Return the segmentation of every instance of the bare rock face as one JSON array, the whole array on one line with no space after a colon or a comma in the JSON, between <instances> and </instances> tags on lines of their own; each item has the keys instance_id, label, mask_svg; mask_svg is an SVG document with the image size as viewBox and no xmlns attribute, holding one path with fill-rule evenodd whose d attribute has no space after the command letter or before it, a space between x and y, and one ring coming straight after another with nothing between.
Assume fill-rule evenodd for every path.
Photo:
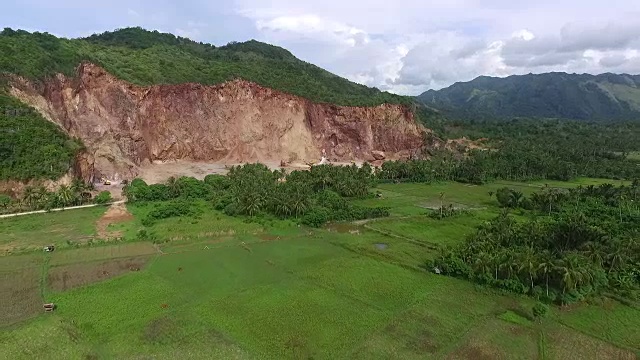
<instances>
[{"instance_id":1,"label":"bare rock face","mask_svg":"<svg viewBox=\"0 0 640 360\"><path fill-rule=\"evenodd\" d=\"M386 156L384 152L382 151L374 150L370 152L372 156L375 160L385 160Z\"/></svg>"},{"instance_id":2,"label":"bare rock face","mask_svg":"<svg viewBox=\"0 0 640 360\"><path fill-rule=\"evenodd\" d=\"M95 177L130 178L137 174L139 166L151 163L185 159L196 161L230 163L264 161L318 161L325 149L327 158L335 158L339 160L365 160L374 155L374 149L386 159L403 158L423 146L427 131L414 120L412 112L404 106L387 104L374 107L349 107L314 103L306 99L265 88L250 82L238 80L214 86L206 86L192 83L176 85L136 86L118 79L94 64L83 63L78 68L76 77L70 78L60 75L45 81L43 85L35 85L24 79L15 77L12 82L12 94L40 111L46 118L60 126L71 136L82 139L87 151L78 157L75 171L88 180Z\"/></svg>"}]
</instances>

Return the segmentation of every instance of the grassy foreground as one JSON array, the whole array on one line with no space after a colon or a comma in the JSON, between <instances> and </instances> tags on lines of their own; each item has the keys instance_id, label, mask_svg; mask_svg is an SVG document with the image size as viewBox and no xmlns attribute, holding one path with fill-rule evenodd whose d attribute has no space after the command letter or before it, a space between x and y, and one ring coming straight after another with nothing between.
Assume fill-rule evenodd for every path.
<instances>
[{"instance_id":1,"label":"grassy foreground","mask_svg":"<svg viewBox=\"0 0 640 360\"><path fill-rule=\"evenodd\" d=\"M357 201L362 205L389 206L393 217L364 223L331 225L324 229L308 229L283 221L244 222L209 209L198 218L166 219L147 229L155 238L169 241L158 245L136 240L141 218L149 209L143 206L130 206L134 220L110 226L123 234L124 242L64 248L51 254L30 253L0 257L2 303L11 305L0 319L0 358L15 359L47 358L52 359L212 358L227 359L413 359L436 358L467 359L635 359L640 349L640 310L611 300L569 308L554 308L551 315L540 323L530 320L532 300L478 288L468 282L424 272L419 266L443 245L454 244L475 230L474 226L491 218L500 211L487 193L505 185L496 183L488 186L397 184L379 185L383 198ZM12 242L28 245L62 241L43 234L64 222L67 234L91 235L87 222L93 224L101 214L86 210L24 218L20 224L11 223ZM430 219L423 215L430 207L439 206L441 200L471 209L465 216L442 220ZM41 314L42 301L54 301L59 307L54 313ZM544 184L510 184L531 192ZM50 217L37 228L25 224ZM8 229L7 222L0 222L0 229ZM599 180L583 179L579 183L591 183Z\"/></svg>"}]
</instances>

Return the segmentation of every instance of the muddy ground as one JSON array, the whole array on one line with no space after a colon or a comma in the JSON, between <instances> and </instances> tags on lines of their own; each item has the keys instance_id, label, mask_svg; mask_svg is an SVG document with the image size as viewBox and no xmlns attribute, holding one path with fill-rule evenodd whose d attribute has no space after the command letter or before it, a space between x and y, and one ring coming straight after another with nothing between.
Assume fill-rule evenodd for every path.
<instances>
[{"instance_id":1,"label":"muddy ground","mask_svg":"<svg viewBox=\"0 0 640 360\"><path fill-rule=\"evenodd\" d=\"M74 264L54 267L49 270L47 282L48 288L54 291L63 291L91 284L131 272L136 272L141 270L151 258L149 255L145 257L138 257L121 259L117 259L106 261Z\"/></svg>"},{"instance_id":2,"label":"muddy ground","mask_svg":"<svg viewBox=\"0 0 640 360\"><path fill-rule=\"evenodd\" d=\"M2 306L2 311L0 311L0 326L6 326L32 317L39 314L43 311L43 299L41 298L40 287L41 268L37 267L31 267L15 271L5 272L0 272L0 303Z\"/></svg>"}]
</instances>

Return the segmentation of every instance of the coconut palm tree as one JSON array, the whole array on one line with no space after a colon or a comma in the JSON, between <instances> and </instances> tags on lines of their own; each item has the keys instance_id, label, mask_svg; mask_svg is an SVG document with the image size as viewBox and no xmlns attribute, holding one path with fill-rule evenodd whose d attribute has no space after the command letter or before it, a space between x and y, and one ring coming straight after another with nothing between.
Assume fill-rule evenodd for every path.
<instances>
[{"instance_id":1,"label":"coconut palm tree","mask_svg":"<svg viewBox=\"0 0 640 360\"><path fill-rule=\"evenodd\" d=\"M83 202L83 195L88 188L86 183L85 183L80 179L76 178L75 177L70 186L70 188L73 193L73 198L72 205L81 205Z\"/></svg>"},{"instance_id":2,"label":"coconut palm tree","mask_svg":"<svg viewBox=\"0 0 640 360\"><path fill-rule=\"evenodd\" d=\"M58 191L57 192L57 196L59 200L62 207L65 207L72 204L75 198L73 190L69 186L65 185L61 185Z\"/></svg>"},{"instance_id":3,"label":"coconut palm tree","mask_svg":"<svg viewBox=\"0 0 640 360\"><path fill-rule=\"evenodd\" d=\"M173 176L171 176L171 177L167 179L166 184L172 197L174 198L179 196L180 192L179 183L177 179Z\"/></svg>"},{"instance_id":4,"label":"coconut palm tree","mask_svg":"<svg viewBox=\"0 0 640 360\"><path fill-rule=\"evenodd\" d=\"M549 275L552 274L556 267L555 263L555 259L549 251L544 251L541 255L537 270L545 277L546 290L547 298L549 295Z\"/></svg>"},{"instance_id":5,"label":"coconut palm tree","mask_svg":"<svg viewBox=\"0 0 640 360\"><path fill-rule=\"evenodd\" d=\"M556 271L559 273L561 282L563 287L563 293L576 289L580 285L588 280L588 277L580 261L580 258L575 254L568 254L562 259L558 259L556 262Z\"/></svg>"},{"instance_id":6,"label":"coconut palm tree","mask_svg":"<svg viewBox=\"0 0 640 360\"><path fill-rule=\"evenodd\" d=\"M242 212L246 213L250 216L254 216L256 214L262 209L263 203L263 198L261 193L255 192L249 192L240 197L239 201Z\"/></svg>"},{"instance_id":7,"label":"coconut palm tree","mask_svg":"<svg viewBox=\"0 0 640 360\"><path fill-rule=\"evenodd\" d=\"M517 208L520 204L521 203L523 198L524 198L524 194L522 192L514 190L512 190L510 196L510 206L514 208Z\"/></svg>"},{"instance_id":8,"label":"coconut palm tree","mask_svg":"<svg viewBox=\"0 0 640 360\"><path fill-rule=\"evenodd\" d=\"M31 186L27 186L24 190L21 203L22 202L27 204L28 208L32 209L36 207L37 201L37 196L36 189Z\"/></svg>"},{"instance_id":9,"label":"coconut palm tree","mask_svg":"<svg viewBox=\"0 0 640 360\"><path fill-rule=\"evenodd\" d=\"M534 283L534 278L537 277L537 269L539 265L539 261L538 257L532 247L528 247L523 251L519 260L520 264L519 269L520 272L525 272L528 276L531 286L530 291L533 291Z\"/></svg>"},{"instance_id":10,"label":"coconut palm tree","mask_svg":"<svg viewBox=\"0 0 640 360\"><path fill-rule=\"evenodd\" d=\"M588 259L595 265L601 267L603 266L605 259L605 247L600 243L591 241L586 243L582 246L583 252Z\"/></svg>"},{"instance_id":11,"label":"coconut palm tree","mask_svg":"<svg viewBox=\"0 0 640 360\"><path fill-rule=\"evenodd\" d=\"M491 275L493 271L493 259L488 253L481 253L475 258L474 265L475 270L478 271L484 275Z\"/></svg>"},{"instance_id":12,"label":"coconut palm tree","mask_svg":"<svg viewBox=\"0 0 640 360\"><path fill-rule=\"evenodd\" d=\"M611 273L614 269L619 268L626 262L626 249L619 243L614 243L612 248L607 256L607 260L610 265L609 270L608 268L608 273Z\"/></svg>"},{"instance_id":13,"label":"coconut palm tree","mask_svg":"<svg viewBox=\"0 0 640 360\"><path fill-rule=\"evenodd\" d=\"M49 199L49 193L43 185L36 187L34 197L35 195L35 208L40 208L44 207L47 203Z\"/></svg>"}]
</instances>

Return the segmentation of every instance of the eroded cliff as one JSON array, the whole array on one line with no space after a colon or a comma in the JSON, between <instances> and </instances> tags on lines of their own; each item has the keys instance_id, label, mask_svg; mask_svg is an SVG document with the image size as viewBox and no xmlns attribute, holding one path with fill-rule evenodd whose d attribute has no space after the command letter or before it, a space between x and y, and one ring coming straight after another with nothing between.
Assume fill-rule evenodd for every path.
<instances>
[{"instance_id":1,"label":"eroded cliff","mask_svg":"<svg viewBox=\"0 0 640 360\"><path fill-rule=\"evenodd\" d=\"M405 158L423 146L427 130L417 124L411 111L401 105L382 105L375 107L348 107L314 103L302 98L265 88L250 82L238 80L214 86L204 86L199 84L161 85L141 87L120 80L94 64L84 63L78 67L76 76L71 78L60 75L37 84L18 77L12 79L12 94L40 111L46 118L60 126L70 135L81 139L87 150L78 157L76 172L89 179L95 176L105 176L113 178L130 178L136 175L141 165L183 159L196 161L229 163L261 161L319 161L324 148L329 159L341 161L352 160L373 160L373 153L384 152L387 158Z\"/></svg>"}]
</instances>

